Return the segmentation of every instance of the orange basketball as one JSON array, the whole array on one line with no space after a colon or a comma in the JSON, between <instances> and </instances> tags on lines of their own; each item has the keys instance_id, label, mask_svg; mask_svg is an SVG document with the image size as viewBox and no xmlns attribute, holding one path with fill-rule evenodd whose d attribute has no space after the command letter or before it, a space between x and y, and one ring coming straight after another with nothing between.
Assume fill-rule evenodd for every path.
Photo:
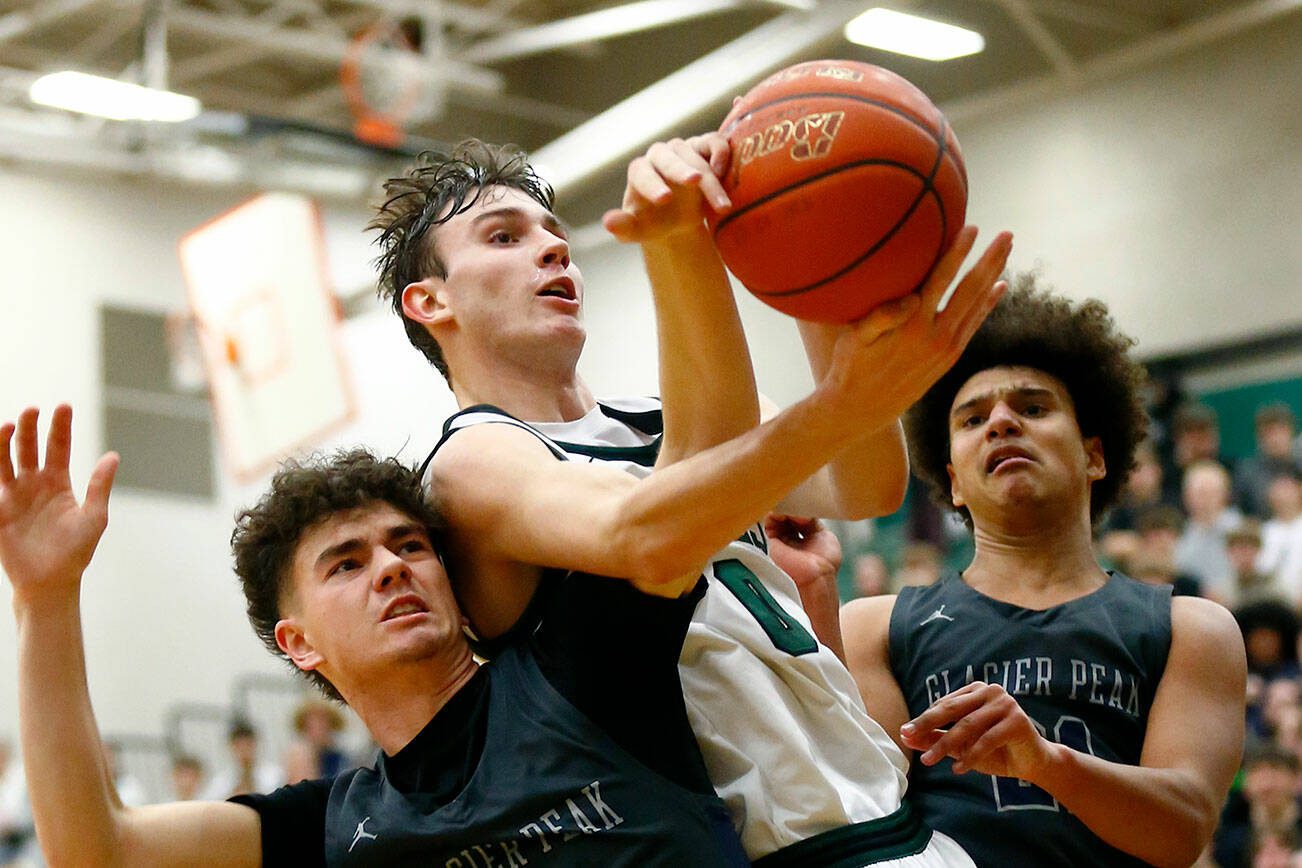
<instances>
[{"instance_id":1,"label":"orange basketball","mask_svg":"<svg viewBox=\"0 0 1302 868\"><path fill-rule=\"evenodd\" d=\"M796 318L827 322L853 322L878 305L917 290L964 224L967 192L966 174L959 145L943 115L920 90L901 77L877 66L850 61L826 60L796 64L763 80L734 107L720 127L732 147L732 164L724 184L734 206L730 213L709 222L722 258L738 280L765 303Z\"/></svg>"}]
</instances>

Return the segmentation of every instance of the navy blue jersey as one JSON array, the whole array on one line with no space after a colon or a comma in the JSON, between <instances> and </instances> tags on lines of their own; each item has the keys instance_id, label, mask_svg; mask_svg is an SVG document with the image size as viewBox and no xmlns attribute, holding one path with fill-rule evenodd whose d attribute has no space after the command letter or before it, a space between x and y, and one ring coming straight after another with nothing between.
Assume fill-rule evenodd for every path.
<instances>
[{"instance_id":1,"label":"navy blue jersey","mask_svg":"<svg viewBox=\"0 0 1302 868\"><path fill-rule=\"evenodd\" d=\"M1018 701L1045 737L1109 761L1138 765L1151 706L1166 664L1171 639L1170 588L1146 585L1116 573L1094 593L1044 610L1028 609L986 597L954 574L932 586L903 588L894 606L888 631L891 667L913 717L940 698L974 680L1000 684ZM947 758L934 766L912 765L908 795L930 826L955 838L982 866L1129 866L1146 864L1104 843L1045 791L1015 779L978 774L955 775Z\"/></svg>"},{"instance_id":2,"label":"navy blue jersey","mask_svg":"<svg viewBox=\"0 0 1302 868\"><path fill-rule=\"evenodd\" d=\"M541 616L531 631L521 631L475 674L410 742L393 756L380 755L373 766L284 788L268 795L233 798L260 811L264 866L431 865L440 868L487 868L491 866L735 866L747 864L728 814L710 787L688 723L676 670L677 652L703 587L679 599L650 598L623 582L575 573L540 588Z\"/></svg>"}]
</instances>

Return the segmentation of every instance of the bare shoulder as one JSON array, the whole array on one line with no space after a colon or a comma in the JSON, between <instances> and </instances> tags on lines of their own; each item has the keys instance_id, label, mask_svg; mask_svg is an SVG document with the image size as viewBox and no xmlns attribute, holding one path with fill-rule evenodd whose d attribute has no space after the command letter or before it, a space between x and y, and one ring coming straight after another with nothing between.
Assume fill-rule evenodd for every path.
<instances>
[{"instance_id":1,"label":"bare shoulder","mask_svg":"<svg viewBox=\"0 0 1302 868\"><path fill-rule=\"evenodd\" d=\"M1187 596L1178 596L1171 599L1171 618L1172 640L1168 666L1188 667L1199 670L1234 673L1246 677L1246 661L1242 633L1232 614L1221 604L1204 598Z\"/></svg>"},{"instance_id":2,"label":"bare shoulder","mask_svg":"<svg viewBox=\"0 0 1302 868\"><path fill-rule=\"evenodd\" d=\"M853 600L842 606L840 613L842 632L848 655L858 655L875 651L881 653L887 650L890 620L897 595L878 595Z\"/></svg>"}]
</instances>

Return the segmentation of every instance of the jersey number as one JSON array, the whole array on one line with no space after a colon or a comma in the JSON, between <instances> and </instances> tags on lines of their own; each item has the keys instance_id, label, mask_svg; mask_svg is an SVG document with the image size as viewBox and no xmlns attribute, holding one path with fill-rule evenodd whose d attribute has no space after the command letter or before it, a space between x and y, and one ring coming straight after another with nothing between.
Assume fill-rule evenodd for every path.
<instances>
[{"instance_id":1,"label":"jersey number","mask_svg":"<svg viewBox=\"0 0 1302 868\"><path fill-rule=\"evenodd\" d=\"M1058 800L1042 789L1017 778L992 776L995 801L998 811L1023 810L1037 810L1060 811ZM1053 740L1070 748L1093 755L1091 736L1085 721L1073 716L1063 715L1058 720L1053 732ZM1031 721L1044 737L1049 737L1044 727L1036 721Z\"/></svg>"},{"instance_id":2,"label":"jersey number","mask_svg":"<svg viewBox=\"0 0 1302 868\"><path fill-rule=\"evenodd\" d=\"M735 559L727 559L714 563L714 572L717 579L732 592L759 624L777 649L794 656L817 652L818 645L813 636L781 607L755 574L740 561Z\"/></svg>"}]
</instances>

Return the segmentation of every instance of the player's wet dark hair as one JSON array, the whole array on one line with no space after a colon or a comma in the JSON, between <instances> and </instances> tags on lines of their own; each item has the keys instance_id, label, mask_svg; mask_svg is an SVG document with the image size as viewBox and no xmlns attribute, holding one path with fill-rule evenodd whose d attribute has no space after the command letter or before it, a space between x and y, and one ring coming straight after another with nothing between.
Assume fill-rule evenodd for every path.
<instances>
[{"instance_id":1,"label":"player's wet dark hair","mask_svg":"<svg viewBox=\"0 0 1302 868\"><path fill-rule=\"evenodd\" d=\"M239 513L231 539L236 571L245 594L248 617L259 639L275 655L294 665L277 645L274 631L291 588L291 570L295 552L304 535L323 521L340 512L383 502L426 527L435 546L442 521L425 499L417 473L393 458L378 459L364 449L351 449L326 457L315 457L304 462L286 461L272 479L271 486L256 505ZM333 686L316 671L305 672L293 667L317 686L328 698L343 701Z\"/></svg>"},{"instance_id":2,"label":"player's wet dark hair","mask_svg":"<svg viewBox=\"0 0 1302 868\"><path fill-rule=\"evenodd\" d=\"M367 229L381 232L376 241L382 251L376 262L379 272L378 294L390 303L402 319L409 339L450 383L452 378L441 349L422 324L408 319L402 311L402 292L407 285L430 276L446 277L445 266L439 258L432 229L475 205L486 186L504 186L522 191L550 211L554 201L554 189L536 174L522 151L513 145L496 146L472 139L457 145L450 153L424 151L405 175L387 180L384 187L386 197Z\"/></svg>"},{"instance_id":3,"label":"player's wet dark hair","mask_svg":"<svg viewBox=\"0 0 1302 868\"><path fill-rule=\"evenodd\" d=\"M1147 372L1128 354L1135 341L1118 331L1104 304L1096 299L1077 303L1038 287L1035 273L1015 276L1010 287L954 365L907 414L905 421L914 472L929 486L937 503L953 510L950 480L946 468L950 457L949 416L956 394L973 375L993 367L1018 366L1044 371L1063 382L1072 400L1082 436L1101 439L1107 473L1091 487L1091 516L1095 521L1114 503L1134 463L1135 449L1145 438L1149 422L1141 399ZM967 508L958 510L970 528L973 522Z\"/></svg>"}]
</instances>

